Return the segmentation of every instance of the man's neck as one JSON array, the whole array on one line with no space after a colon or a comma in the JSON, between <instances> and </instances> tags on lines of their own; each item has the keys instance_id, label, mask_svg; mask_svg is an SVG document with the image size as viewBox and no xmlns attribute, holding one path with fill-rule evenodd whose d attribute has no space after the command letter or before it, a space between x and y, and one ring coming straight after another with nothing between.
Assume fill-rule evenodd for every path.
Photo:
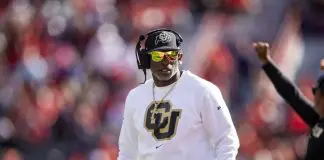
<instances>
[{"instance_id":1,"label":"man's neck","mask_svg":"<svg viewBox=\"0 0 324 160\"><path fill-rule=\"evenodd\" d=\"M175 75L168 80L166 81L161 81L155 79L157 78L153 77L154 82L157 87L162 87L167 86L179 80L183 71L178 71Z\"/></svg>"}]
</instances>

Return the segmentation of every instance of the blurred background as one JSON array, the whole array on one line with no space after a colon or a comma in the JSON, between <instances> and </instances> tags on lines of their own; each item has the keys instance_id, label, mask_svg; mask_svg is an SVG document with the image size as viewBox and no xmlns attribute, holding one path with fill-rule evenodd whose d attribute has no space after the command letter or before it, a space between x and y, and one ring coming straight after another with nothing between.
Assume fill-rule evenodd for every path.
<instances>
[{"instance_id":1,"label":"blurred background","mask_svg":"<svg viewBox=\"0 0 324 160\"><path fill-rule=\"evenodd\" d=\"M268 41L272 47L274 60L283 72L298 85L306 96L312 100L311 87L320 73L319 64L320 58L324 58L324 0L111 0L1 0L0 5L0 156L1 160L116 160L118 152L117 145L121 123L125 98L129 90L144 80L143 73L137 69L134 51L138 36L154 28L166 27L178 31L184 38L183 48L184 54L183 69L187 69L216 84L221 90L230 110L240 138L241 146L237 160L301 160L305 153L308 129L298 115L280 98L267 78L260 68L260 64L251 45L253 41Z\"/></svg>"}]
</instances>

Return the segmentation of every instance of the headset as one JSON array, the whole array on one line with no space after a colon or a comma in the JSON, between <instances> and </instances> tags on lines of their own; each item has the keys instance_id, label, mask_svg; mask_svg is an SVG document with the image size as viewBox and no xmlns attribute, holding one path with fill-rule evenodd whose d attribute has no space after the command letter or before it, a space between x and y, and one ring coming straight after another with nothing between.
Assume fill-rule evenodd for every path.
<instances>
[{"instance_id":1,"label":"headset","mask_svg":"<svg viewBox=\"0 0 324 160\"><path fill-rule=\"evenodd\" d=\"M176 43L177 47L180 47L183 41L183 40L180 34L173 30L169 29L158 29L151 31L143 35L140 35L139 38L138 43L137 43L135 52L138 69L142 69L144 73L145 77L144 82L141 84L145 83L146 79L146 69L150 69L150 64L151 56L148 52L148 48L146 48L146 45L142 50L141 47L141 42L147 37L157 32L164 31L173 33L176 37Z\"/></svg>"}]
</instances>

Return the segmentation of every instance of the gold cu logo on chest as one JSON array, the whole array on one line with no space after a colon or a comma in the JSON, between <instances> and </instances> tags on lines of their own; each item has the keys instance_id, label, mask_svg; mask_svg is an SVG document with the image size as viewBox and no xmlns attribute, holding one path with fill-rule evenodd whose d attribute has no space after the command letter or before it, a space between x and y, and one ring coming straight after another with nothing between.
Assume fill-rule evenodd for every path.
<instances>
[{"instance_id":1,"label":"gold cu logo on chest","mask_svg":"<svg viewBox=\"0 0 324 160\"><path fill-rule=\"evenodd\" d=\"M156 107L154 102L151 103L147 109L144 118L145 118L144 123L144 127L150 132L151 132L153 137L157 140L168 140L174 137L176 133L178 122L181 116L181 109L172 109L172 104L168 101L163 101L157 106Z\"/></svg>"}]
</instances>

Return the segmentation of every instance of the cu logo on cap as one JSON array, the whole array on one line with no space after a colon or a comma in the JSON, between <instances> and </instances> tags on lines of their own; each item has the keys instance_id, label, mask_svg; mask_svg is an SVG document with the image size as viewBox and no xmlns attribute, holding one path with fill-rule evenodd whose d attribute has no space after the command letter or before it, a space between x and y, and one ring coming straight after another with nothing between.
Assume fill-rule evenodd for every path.
<instances>
[{"instance_id":1,"label":"cu logo on cap","mask_svg":"<svg viewBox=\"0 0 324 160\"><path fill-rule=\"evenodd\" d=\"M155 44L156 46L159 42L163 43L167 43L171 41L172 39L170 34L166 32L164 32L160 33L157 37L156 35Z\"/></svg>"}]
</instances>

